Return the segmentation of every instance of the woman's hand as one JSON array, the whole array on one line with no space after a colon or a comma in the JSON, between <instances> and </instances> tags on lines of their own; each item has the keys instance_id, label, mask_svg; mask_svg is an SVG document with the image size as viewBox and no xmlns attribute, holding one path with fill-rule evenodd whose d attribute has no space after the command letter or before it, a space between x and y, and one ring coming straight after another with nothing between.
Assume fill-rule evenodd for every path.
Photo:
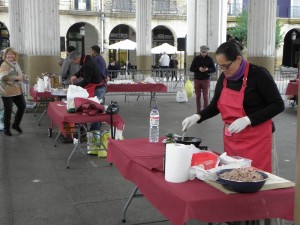
<instances>
[{"instance_id":1,"label":"woman's hand","mask_svg":"<svg viewBox=\"0 0 300 225\"><path fill-rule=\"evenodd\" d=\"M188 129L193 125L197 123L201 118L202 117L198 114L195 114L191 116L184 119L182 123L182 131L184 132Z\"/></svg>"},{"instance_id":2,"label":"woman's hand","mask_svg":"<svg viewBox=\"0 0 300 225\"><path fill-rule=\"evenodd\" d=\"M235 120L228 128L228 131L231 133L238 133L245 129L247 126L251 124L251 122L248 116L246 116Z\"/></svg>"}]
</instances>

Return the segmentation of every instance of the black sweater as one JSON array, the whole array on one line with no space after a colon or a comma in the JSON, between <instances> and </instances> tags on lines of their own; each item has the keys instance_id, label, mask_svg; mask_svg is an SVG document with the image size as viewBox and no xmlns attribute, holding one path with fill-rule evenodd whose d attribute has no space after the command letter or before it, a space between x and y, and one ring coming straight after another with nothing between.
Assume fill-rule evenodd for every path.
<instances>
[{"instance_id":1,"label":"black sweater","mask_svg":"<svg viewBox=\"0 0 300 225\"><path fill-rule=\"evenodd\" d=\"M100 83L103 79L101 75L100 77L100 72L96 64L90 55L86 55L85 58L85 59L80 69L75 75L78 78L83 78L80 82L75 84L84 88L86 86L90 83L94 83L96 84Z\"/></svg>"},{"instance_id":2,"label":"black sweater","mask_svg":"<svg viewBox=\"0 0 300 225\"><path fill-rule=\"evenodd\" d=\"M199 55L194 58L192 63L190 67L190 71L193 72L196 80L209 80L210 78L210 74L216 72L216 70L215 65L213 59L209 56L201 57L203 56ZM200 72L199 69L200 67L204 67L208 68L208 71L204 72Z\"/></svg>"},{"instance_id":3,"label":"black sweater","mask_svg":"<svg viewBox=\"0 0 300 225\"><path fill-rule=\"evenodd\" d=\"M252 126L258 125L272 118L284 110L284 103L274 80L270 73L265 69L256 65L250 64L247 85L245 92L243 106L246 114L249 118ZM200 122L210 118L218 114L219 112L217 105L223 86L224 74L222 73L217 82L215 91L214 96L210 104L200 113L201 117ZM232 81L228 80L227 84L227 88L234 90L241 90L243 76L242 78L237 81Z\"/></svg>"}]
</instances>

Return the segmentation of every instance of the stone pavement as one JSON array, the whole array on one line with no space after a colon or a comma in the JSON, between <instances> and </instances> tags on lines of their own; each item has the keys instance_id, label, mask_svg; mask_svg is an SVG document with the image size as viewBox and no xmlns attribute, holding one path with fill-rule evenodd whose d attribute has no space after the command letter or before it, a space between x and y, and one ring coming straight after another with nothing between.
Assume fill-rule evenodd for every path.
<instances>
[{"instance_id":1,"label":"stone pavement","mask_svg":"<svg viewBox=\"0 0 300 225\"><path fill-rule=\"evenodd\" d=\"M60 143L54 148L54 138L58 131L54 126L53 137L48 138L48 129L50 122L46 115L38 127L38 117L34 117L33 113L28 110L24 117L21 126L24 131L21 135L13 131L13 137L6 137L0 131L0 225L121 225L122 209L134 186L131 182L125 180L114 166L110 165L105 159L86 155L76 152L71 161L71 168L66 170L66 161L74 145ZM276 142L279 160L280 175L293 181L295 176L296 125L297 108L293 109L289 108L287 103L287 109L274 119L276 126ZM124 96L107 95L107 102L114 99L120 103L120 113L125 122L125 128L124 135L125 139L148 137L149 111L149 96L140 97L136 102L136 96L127 97L129 102L124 103ZM193 114L195 110L195 98L190 99L189 103L176 103L174 94L169 96L158 96L158 107L160 114L160 134L164 135L170 132L181 134L181 122L185 117ZM127 224L148 224L167 225L171 224L144 198L135 198L127 211ZM221 134L222 130L222 122L218 115L217 117L204 122L191 128L185 135L201 137L203 141L202 145L206 145L215 150L221 152L223 147ZM204 224L198 221L189 221L188 225ZM106 124L103 129L109 128Z\"/></svg>"}]
</instances>

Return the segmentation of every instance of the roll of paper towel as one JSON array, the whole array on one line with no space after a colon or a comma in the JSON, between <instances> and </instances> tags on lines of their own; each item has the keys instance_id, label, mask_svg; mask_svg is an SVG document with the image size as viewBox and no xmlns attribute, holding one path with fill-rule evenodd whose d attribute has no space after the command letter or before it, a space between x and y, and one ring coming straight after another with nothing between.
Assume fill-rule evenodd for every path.
<instances>
[{"instance_id":1,"label":"roll of paper towel","mask_svg":"<svg viewBox=\"0 0 300 225\"><path fill-rule=\"evenodd\" d=\"M188 146L181 144L175 143L173 144L167 144L166 147L166 152L165 173L165 180L171 182L175 183L179 183L187 181L189 178L189 170L191 165L192 153L192 152Z\"/></svg>"},{"instance_id":2,"label":"roll of paper towel","mask_svg":"<svg viewBox=\"0 0 300 225\"><path fill-rule=\"evenodd\" d=\"M39 78L37 82L37 91L40 92L44 92L45 91L45 87L44 80Z\"/></svg>"}]
</instances>

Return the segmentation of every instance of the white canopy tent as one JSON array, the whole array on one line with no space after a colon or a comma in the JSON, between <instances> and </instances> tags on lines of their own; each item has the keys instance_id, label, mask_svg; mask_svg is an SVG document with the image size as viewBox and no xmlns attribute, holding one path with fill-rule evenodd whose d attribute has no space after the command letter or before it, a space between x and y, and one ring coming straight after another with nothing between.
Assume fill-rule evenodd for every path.
<instances>
[{"instance_id":1,"label":"white canopy tent","mask_svg":"<svg viewBox=\"0 0 300 225\"><path fill-rule=\"evenodd\" d=\"M137 45L136 42L132 41L128 39L125 39L125 40L118 42L115 43L108 46L109 49L123 50L127 50L127 58L126 67L128 66L129 50L135 50Z\"/></svg>"},{"instance_id":2,"label":"white canopy tent","mask_svg":"<svg viewBox=\"0 0 300 225\"><path fill-rule=\"evenodd\" d=\"M135 50L136 48L136 43L128 39L121 41L108 46L109 49L113 49L120 50L118 49L125 50Z\"/></svg>"},{"instance_id":3,"label":"white canopy tent","mask_svg":"<svg viewBox=\"0 0 300 225\"><path fill-rule=\"evenodd\" d=\"M166 52L168 54L175 54L177 52L177 48L167 43L164 43L151 49L151 53L154 54L163 54L161 53Z\"/></svg>"}]
</instances>

